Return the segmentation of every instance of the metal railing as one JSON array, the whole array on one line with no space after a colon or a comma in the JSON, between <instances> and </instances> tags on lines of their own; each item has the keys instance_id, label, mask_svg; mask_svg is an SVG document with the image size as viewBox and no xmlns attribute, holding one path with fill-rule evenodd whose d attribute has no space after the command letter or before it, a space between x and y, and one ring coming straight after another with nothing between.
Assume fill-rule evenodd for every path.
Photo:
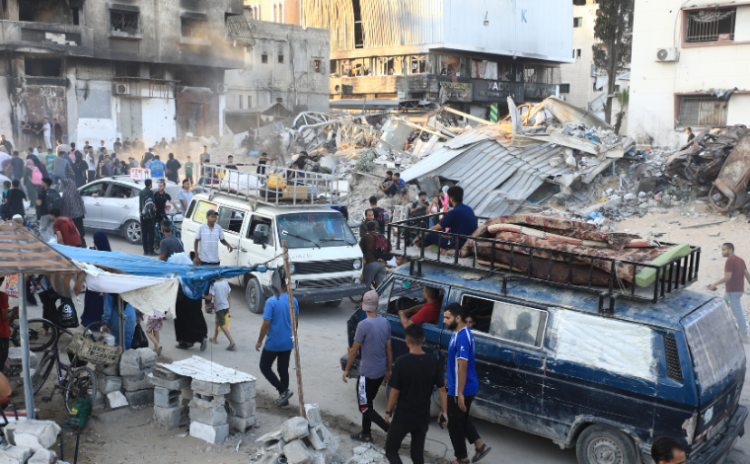
<instances>
[{"instance_id":1,"label":"metal railing","mask_svg":"<svg viewBox=\"0 0 750 464\"><path fill-rule=\"evenodd\" d=\"M333 207L342 206L339 186L342 181L330 175L287 168L264 165L265 172L257 173L258 164L236 164L237 168L250 167L257 172L248 172L227 168L223 165L205 163L200 165L201 172L199 178L204 188L212 193L220 193L244 199L251 203L256 203L283 208L306 206Z\"/></svg>"},{"instance_id":2,"label":"metal railing","mask_svg":"<svg viewBox=\"0 0 750 464\"><path fill-rule=\"evenodd\" d=\"M404 244L402 255L410 259L410 274L422 275L422 263L431 263L503 276L502 293L506 293L508 280L524 279L573 290L580 290L599 294L599 313L604 316L612 316L616 298L621 297L638 301L654 303L698 280L701 247L691 246L689 254L660 264L645 263L629 260L627 256L614 258L509 242L493 238L475 237L428 229L428 219L446 214L443 212L388 224L387 236L390 243L393 229L397 229L396 250L401 250L401 232L408 238L415 235L420 238L418 256L407 255L407 243ZM439 244L441 238L454 239L450 247L453 252L453 256L445 256L438 252L435 259L425 255L425 236L428 232L436 234ZM654 269L656 277L651 285L638 289L635 280L637 274L646 269ZM608 263L610 271L606 287L594 283L594 271L601 268L603 263ZM618 266L632 266L633 283L624 286L618 276ZM567 266L567 278L562 282L552 279L553 263L562 263ZM479 243L490 244L489 264L480 263L477 257L477 247ZM573 283L573 274L582 272L581 259L589 261L586 283ZM466 240L474 241L471 263L460 257L460 250ZM497 263L496 251L509 252L509 264ZM546 266L546 275L532 275L535 262ZM515 267L522 260L527 260L526 271L522 272ZM563 257L563 261L553 259L553 254L557 257ZM543 253L546 257L534 256ZM661 245L672 245L661 241ZM595 261L601 265L595 267ZM488 218L477 218L484 221Z\"/></svg>"}]
</instances>

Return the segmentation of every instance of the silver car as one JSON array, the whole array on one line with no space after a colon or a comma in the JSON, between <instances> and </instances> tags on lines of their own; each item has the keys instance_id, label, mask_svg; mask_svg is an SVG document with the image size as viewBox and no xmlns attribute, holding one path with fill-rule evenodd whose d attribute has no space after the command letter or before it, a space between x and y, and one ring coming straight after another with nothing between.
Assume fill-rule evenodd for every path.
<instances>
[{"instance_id":1,"label":"silver car","mask_svg":"<svg viewBox=\"0 0 750 464\"><path fill-rule=\"evenodd\" d=\"M131 244L141 244L141 230L139 204L139 194L144 187L144 183L131 180L128 176L116 176L96 180L77 189L84 202L86 210L84 224L85 228L119 233ZM167 181L166 191L170 195L174 202L178 204L178 197L181 187L173 182ZM167 201L166 208L167 213L174 212L174 207Z\"/></svg>"}]
</instances>

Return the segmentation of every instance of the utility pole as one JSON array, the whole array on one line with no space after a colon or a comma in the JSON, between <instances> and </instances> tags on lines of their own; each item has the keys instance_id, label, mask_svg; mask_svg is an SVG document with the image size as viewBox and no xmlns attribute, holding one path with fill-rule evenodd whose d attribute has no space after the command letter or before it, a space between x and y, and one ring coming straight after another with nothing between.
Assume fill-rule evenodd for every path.
<instances>
[{"instance_id":1,"label":"utility pole","mask_svg":"<svg viewBox=\"0 0 750 464\"><path fill-rule=\"evenodd\" d=\"M295 313L294 299L292 293L292 284L290 270L287 244L286 240L282 240L282 245L285 274L285 282L287 290L288 299L290 314L290 318L293 335L296 374L297 378L300 416L306 419L306 413L304 405L304 401L301 368L297 327L297 317Z\"/></svg>"}]
</instances>

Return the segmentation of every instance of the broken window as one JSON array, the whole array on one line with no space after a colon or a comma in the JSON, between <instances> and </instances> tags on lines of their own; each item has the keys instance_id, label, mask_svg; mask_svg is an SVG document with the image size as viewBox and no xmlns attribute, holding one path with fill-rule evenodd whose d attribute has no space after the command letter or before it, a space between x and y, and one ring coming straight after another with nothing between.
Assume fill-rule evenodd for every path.
<instances>
[{"instance_id":1,"label":"broken window","mask_svg":"<svg viewBox=\"0 0 750 464\"><path fill-rule=\"evenodd\" d=\"M727 117L728 102L715 97L701 96L680 96L680 103L678 125L683 127L692 126L719 126L726 125Z\"/></svg>"},{"instance_id":2,"label":"broken window","mask_svg":"<svg viewBox=\"0 0 750 464\"><path fill-rule=\"evenodd\" d=\"M559 87L559 93L562 94L566 94L570 93L570 84L560 84Z\"/></svg>"},{"instance_id":3,"label":"broken window","mask_svg":"<svg viewBox=\"0 0 750 464\"><path fill-rule=\"evenodd\" d=\"M134 62L127 62L115 61L115 77L140 77L140 63Z\"/></svg>"},{"instance_id":4,"label":"broken window","mask_svg":"<svg viewBox=\"0 0 750 464\"><path fill-rule=\"evenodd\" d=\"M574 17L573 20L573 27L575 28L579 28L583 26L583 18L581 17Z\"/></svg>"},{"instance_id":5,"label":"broken window","mask_svg":"<svg viewBox=\"0 0 750 464\"><path fill-rule=\"evenodd\" d=\"M278 62L279 64L283 64L284 62L284 56L283 54L279 54L278 57Z\"/></svg>"},{"instance_id":6,"label":"broken window","mask_svg":"<svg viewBox=\"0 0 750 464\"><path fill-rule=\"evenodd\" d=\"M686 42L690 43L711 42L722 40L726 40L730 41L734 40L734 35L736 12L736 8L723 8L725 9L703 10L688 13L686 37Z\"/></svg>"},{"instance_id":7,"label":"broken window","mask_svg":"<svg viewBox=\"0 0 750 464\"><path fill-rule=\"evenodd\" d=\"M196 38L201 39L208 39L208 21L204 19L189 18L183 17L181 20L181 31L182 37Z\"/></svg>"},{"instance_id":8,"label":"broken window","mask_svg":"<svg viewBox=\"0 0 750 464\"><path fill-rule=\"evenodd\" d=\"M352 0L352 4L354 21L354 30L355 48L364 48L364 36L361 12L360 0Z\"/></svg>"},{"instance_id":9,"label":"broken window","mask_svg":"<svg viewBox=\"0 0 750 464\"><path fill-rule=\"evenodd\" d=\"M25 60L25 73L27 76L48 77L62 77L62 59L35 59L26 57Z\"/></svg>"},{"instance_id":10,"label":"broken window","mask_svg":"<svg viewBox=\"0 0 750 464\"><path fill-rule=\"evenodd\" d=\"M265 53L264 52L261 56L261 61L263 64L267 64L268 62L268 55Z\"/></svg>"},{"instance_id":11,"label":"broken window","mask_svg":"<svg viewBox=\"0 0 750 464\"><path fill-rule=\"evenodd\" d=\"M75 24L73 10L68 6L68 2L64 0L47 0L45 3L38 0L18 0L18 15L19 21L38 22L56 24ZM4 19L8 19L7 7L3 7L6 11L6 15ZM7 5L7 0L2 3Z\"/></svg>"},{"instance_id":12,"label":"broken window","mask_svg":"<svg viewBox=\"0 0 750 464\"><path fill-rule=\"evenodd\" d=\"M410 56L410 66L411 74L422 74L426 73L426 69L427 61L425 55Z\"/></svg>"},{"instance_id":13,"label":"broken window","mask_svg":"<svg viewBox=\"0 0 750 464\"><path fill-rule=\"evenodd\" d=\"M111 31L122 32L130 34L137 34L139 31L138 25L139 13L137 12L114 10L110 10L110 25Z\"/></svg>"},{"instance_id":14,"label":"broken window","mask_svg":"<svg viewBox=\"0 0 750 464\"><path fill-rule=\"evenodd\" d=\"M323 71L322 60L314 60L313 66L315 74L316 73L322 73Z\"/></svg>"},{"instance_id":15,"label":"broken window","mask_svg":"<svg viewBox=\"0 0 750 464\"><path fill-rule=\"evenodd\" d=\"M231 40L238 40L243 43L252 45L253 38L252 33L244 15L225 13L225 29L226 37Z\"/></svg>"},{"instance_id":16,"label":"broken window","mask_svg":"<svg viewBox=\"0 0 750 464\"><path fill-rule=\"evenodd\" d=\"M524 71L524 78L523 82L529 83L533 83L537 82L537 75L536 68L534 67L527 67Z\"/></svg>"}]
</instances>

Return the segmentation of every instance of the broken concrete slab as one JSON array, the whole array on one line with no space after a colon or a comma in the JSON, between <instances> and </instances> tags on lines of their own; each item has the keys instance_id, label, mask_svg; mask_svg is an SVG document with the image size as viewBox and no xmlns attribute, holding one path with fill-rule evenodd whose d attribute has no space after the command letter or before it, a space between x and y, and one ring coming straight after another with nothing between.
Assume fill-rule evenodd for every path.
<instances>
[{"instance_id":1,"label":"broken concrete slab","mask_svg":"<svg viewBox=\"0 0 750 464\"><path fill-rule=\"evenodd\" d=\"M128 406L128 401L120 390L109 393L106 395L108 407L111 409L115 409L122 408Z\"/></svg>"},{"instance_id":2,"label":"broken concrete slab","mask_svg":"<svg viewBox=\"0 0 750 464\"><path fill-rule=\"evenodd\" d=\"M287 462L294 464L310 464L312 461L312 455L302 440L296 439L286 444L283 448L283 452L287 459Z\"/></svg>"},{"instance_id":3,"label":"broken concrete slab","mask_svg":"<svg viewBox=\"0 0 750 464\"><path fill-rule=\"evenodd\" d=\"M125 376L134 376L139 374L141 370L140 362L140 358L138 350L127 350L122 353L120 360L119 367L120 375Z\"/></svg>"},{"instance_id":4,"label":"broken concrete slab","mask_svg":"<svg viewBox=\"0 0 750 464\"><path fill-rule=\"evenodd\" d=\"M180 377L170 380L158 377L152 373L148 374L148 378L152 386L157 387L166 388L164 389L179 391L190 386L191 379L187 377Z\"/></svg>"},{"instance_id":5,"label":"broken concrete slab","mask_svg":"<svg viewBox=\"0 0 750 464\"><path fill-rule=\"evenodd\" d=\"M264 453L269 454L273 454L277 453L279 454L283 454L283 447L288 443L282 439L281 440L275 441L271 440L264 443L263 446Z\"/></svg>"},{"instance_id":6,"label":"broken concrete slab","mask_svg":"<svg viewBox=\"0 0 750 464\"><path fill-rule=\"evenodd\" d=\"M202 395L225 395L229 393L231 389L230 384L226 383L220 383L208 382L196 379L193 379L191 383L191 387L193 391L198 393Z\"/></svg>"},{"instance_id":7,"label":"broken concrete slab","mask_svg":"<svg viewBox=\"0 0 750 464\"><path fill-rule=\"evenodd\" d=\"M333 435L327 428L323 423L314 428L318 434L323 437L323 440L326 446L326 448L330 453L334 453L338 450L339 446L339 442L338 438Z\"/></svg>"},{"instance_id":8,"label":"broken concrete slab","mask_svg":"<svg viewBox=\"0 0 750 464\"><path fill-rule=\"evenodd\" d=\"M219 443L224 441L227 437L229 433L229 425L225 424L217 426L214 426L198 422L191 422L190 427L190 435L203 440L209 443Z\"/></svg>"},{"instance_id":9,"label":"broken concrete slab","mask_svg":"<svg viewBox=\"0 0 750 464\"><path fill-rule=\"evenodd\" d=\"M189 424L190 420L188 414L188 408L184 406L179 406L168 408L156 406L154 408L154 420L158 425L168 429L172 429Z\"/></svg>"},{"instance_id":10,"label":"broken concrete slab","mask_svg":"<svg viewBox=\"0 0 750 464\"><path fill-rule=\"evenodd\" d=\"M118 376L101 376L97 378L97 382L98 388L101 393L105 395L114 391L119 391L122 387L122 378Z\"/></svg>"},{"instance_id":11,"label":"broken concrete slab","mask_svg":"<svg viewBox=\"0 0 750 464\"><path fill-rule=\"evenodd\" d=\"M154 399L154 390L151 388L142 390L134 391L126 391L125 395L131 407L141 407L146 406L153 405Z\"/></svg>"},{"instance_id":12,"label":"broken concrete slab","mask_svg":"<svg viewBox=\"0 0 750 464\"><path fill-rule=\"evenodd\" d=\"M256 443L263 443L271 441L277 441L282 440L282 434L281 430L275 430L277 431L270 432L263 435L256 439Z\"/></svg>"},{"instance_id":13,"label":"broken concrete slab","mask_svg":"<svg viewBox=\"0 0 750 464\"><path fill-rule=\"evenodd\" d=\"M249 429L257 424L257 420L255 416L247 417L246 418L230 415L227 421L231 429L239 432L243 433Z\"/></svg>"},{"instance_id":14,"label":"broken concrete slab","mask_svg":"<svg viewBox=\"0 0 750 464\"><path fill-rule=\"evenodd\" d=\"M226 424L228 415L226 410L223 406L210 408L205 408L198 406L193 401L189 405L189 414L191 421L195 421L210 425L217 425Z\"/></svg>"},{"instance_id":15,"label":"broken concrete slab","mask_svg":"<svg viewBox=\"0 0 750 464\"><path fill-rule=\"evenodd\" d=\"M21 446L10 446L0 450L0 462L4 464L25 464L29 458L32 454L32 450L30 448Z\"/></svg>"},{"instance_id":16,"label":"broken concrete slab","mask_svg":"<svg viewBox=\"0 0 750 464\"><path fill-rule=\"evenodd\" d=\"M315 450L322 450L326 448L325 439L322 432L319 428L309 428L309 434L307 438L310 443Z\"/></svg>"},{"instance_id":17,"label":"broken concrete slab","mask_svg":"<svg viewBox=\"0 0 750 464\"><path fill-rule=\"evenodd\" d=\"M323 423L319 405L307 403L305 406L306 415L310 428L313 428Z\"/></svg>"},{"instance_id":18,"label":"broken concrete slab","mask_svg":"<svg viewBox=\"0 0 750 464\"><path fill-rule=\"evenodd\" d=\"M306 437L309 433L308 427L309 427L308 421L302 417L294 417L284 422L281 427L282 437L285 441L290 442L293 440Z\"/></svg>"},{"instance_id":19,"label":"broken concrete slab","mask_svg":"<svg viewBox=\"0 0 750 464\"><path fill-rule=\"evenodd\" d=\"M238 403L232 400L228 400L230 414L238 417L245 418L255 416L256 408L256 404L255 399L241 403Z\"/></svg>"},{"instance_id":20,"label":"broken concrete slab","mask_svg":"<svg viewBox=\"0 0 750 464\"><path fill-rule=\"evenodd\" d=\"M40 449L46 449L56 444L57 436L61 429L55 422L44 420L27 420L25 421L14 421L5 426L4 432L6 437L11 445L30 448L34 453Z\"/></svg>"},{"instance_id":21,"label":"broken concrete slab","mask_svg":"<svg viewBox=\"0 0 750 464\"><path fill-rule=\"evenodd\" d=\"M122 388L130 392L147 389L153 388L152 384L150 380L147 376L147 371L141 371L140 375L130 376L122 376Z\"/></svg>"},{"instance_id":22,"label":"broken concrete slab","mask_svg":"<svg viewBox=\"0 0 750 464\"><path fill-rule=\"evenodd\" d=\"M180 391L170 390L164 388L158 387L154 387L154 403L155 407L168 408L172 408L176 407L180 405L181 393Z\"/></svg>"},{"instance_id":23,"label":"broken concrete slab","mask_svg":"<svg viewBox=\"0 0 750 464\"><path fill-rule=\"evenodd\" d=\"M46 449L41 449L36 451L27 462L27 464L55 464L57 461L57 455L54 451Z\"/></svg>"},{"instance_id":24,"label":"broken concrete slab","mask_svg":"<svg viewBox=\"0 0 750 464\"><path fill-rule=\"evenodd\" d=\"M157 356L156 352L149 348L139 348L138 350L129 350L138 352L139 362L140 368L143 370L151 368L155 365L157 360Z\"/></svg>"},{"instance_id":25,"label":"broken concrete slab","mask_svg":"<svg viewBox=\"0 0 750 464\"><path fill-rule=\"evenodd\" d=\"M153 376L161 379L168 380L175 380L182 377L161 365L155 365L152 370Z\"/></svg>"}]
</instances>

